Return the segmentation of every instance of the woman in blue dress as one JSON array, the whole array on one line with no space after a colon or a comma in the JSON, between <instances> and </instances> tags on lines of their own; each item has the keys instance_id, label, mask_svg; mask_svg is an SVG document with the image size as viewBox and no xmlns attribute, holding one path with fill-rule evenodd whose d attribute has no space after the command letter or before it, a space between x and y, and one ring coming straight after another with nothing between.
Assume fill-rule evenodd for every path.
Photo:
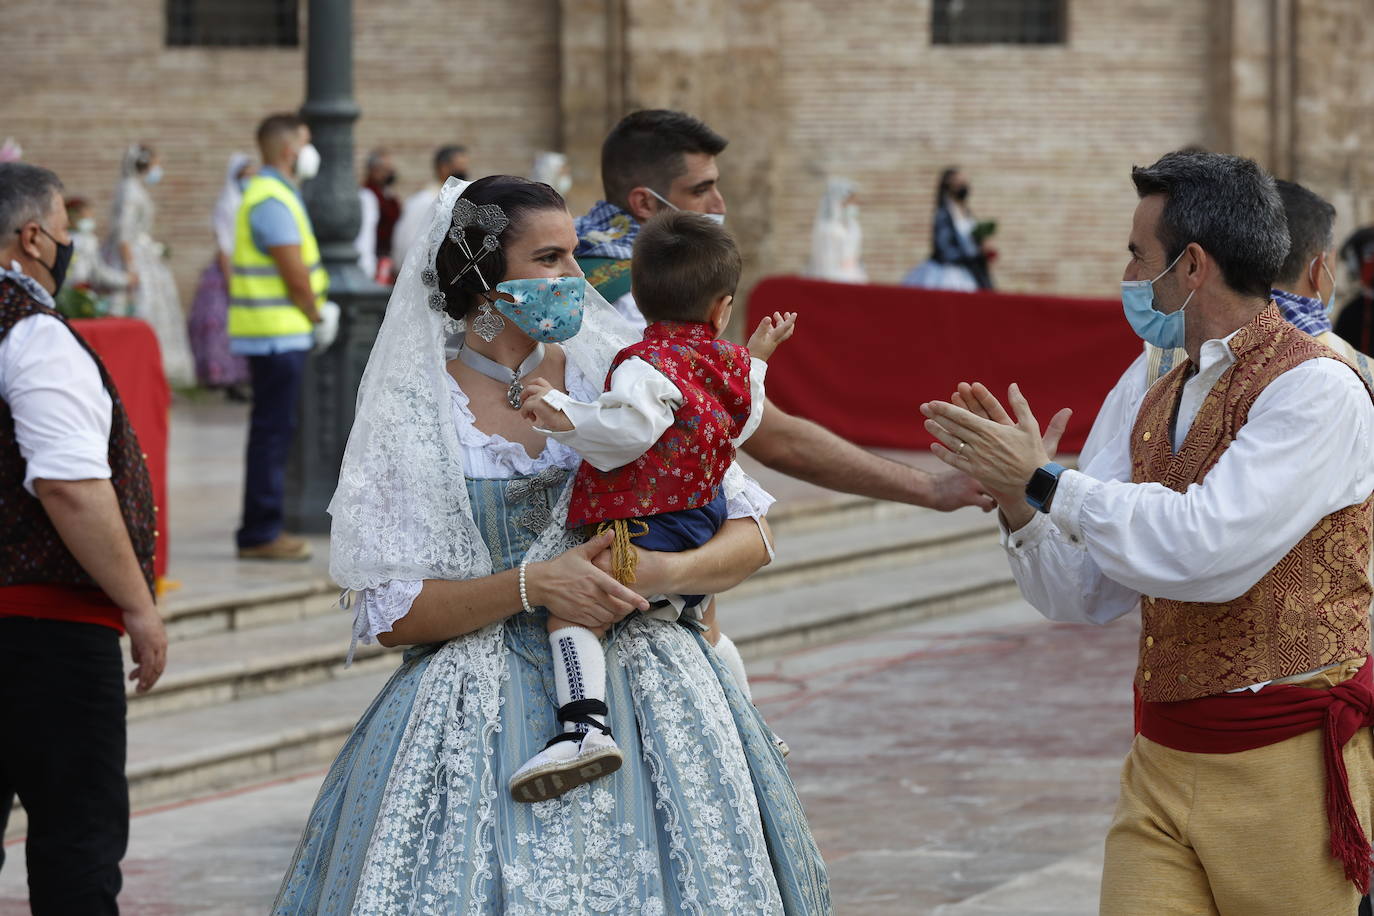
<instances>
[{"instance_id":1,"label":"woman in blue dress","mask_svg":"<svg viewBox=\"0 0 1374 916\"><path fill-rule=\"evenodd\" d=\"M604 538L588 542L564 526L576 453L537 434L515 409L522 380L539 375L579 398L596 398L613 355L638 335L588 286L580 314L519 321L502 293L530 288L520 280L577 276L573 223L560 196L546 185L495 175L469 185L451 178L440 194L428 236L412 249L397 283L360 389L358 408L331 511L331 572L356 609L354 638L408 646L402 664L360 720L326 778L274 907L276 913L594 914L823 914L831 912L825 867L771 734L701 632L642 612L649 604L604 571ZM608 722L626 758L619 770L544 803L516 803L505 789L511 775L555 730L555 687L544 618L547 608L592 627L611 624L607 637ZM729 588L768 561L767 495L734 467L723 484L732 517L709 544L684 554L641 553L637 590L645 594L714 592Z\"/></svg>"},{"instance_id":2,"label":"woman in blue dress","mask_svg":"<svg viewBox=\"0 0 1374 916\"><path fill-rule=\"evenodd\" d=\"M932 252L930 258L908 273L902 285L942 290L971 292L992 289L988 249L974 234L977 223L967 202L970 190L969 180L956 166L943 169L938 181L936 203L932 233Z\"/></svg>"}]
</instances>

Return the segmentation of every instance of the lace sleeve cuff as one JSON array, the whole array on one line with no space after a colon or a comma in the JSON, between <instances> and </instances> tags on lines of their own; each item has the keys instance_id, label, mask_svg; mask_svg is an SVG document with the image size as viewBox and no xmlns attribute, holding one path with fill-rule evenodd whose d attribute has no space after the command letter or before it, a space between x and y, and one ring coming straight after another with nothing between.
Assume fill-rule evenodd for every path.
<instances>
[{"instance_id":1,"label":"lace sleeve cuff","mask_svg":"<svg viewBox=\"0 0 1374 916\"><path fill-rule=\"evenodd\" d=\"M423 581L391 580L375 588L356 593L354 601L355 616L353 634L353 647L358 643L371 644L379 634L391 631L395 622L408 614L415 599L423 588ZM353 650L351 646L349 656L351 660Z\"/></svg>"},{"instance_id":2,"label":"lace sleeve cuff","mask_svg":"<svg viewBox=\"0 0 1374 916\"><path fill-rule=\"evenodd\" d=\"M749 517L758 519L764 517L777 500L749 475L742 473L739 476L739 487L737 491L727 487L727 518L731 519Z\"/></svg>"}]
</instances>

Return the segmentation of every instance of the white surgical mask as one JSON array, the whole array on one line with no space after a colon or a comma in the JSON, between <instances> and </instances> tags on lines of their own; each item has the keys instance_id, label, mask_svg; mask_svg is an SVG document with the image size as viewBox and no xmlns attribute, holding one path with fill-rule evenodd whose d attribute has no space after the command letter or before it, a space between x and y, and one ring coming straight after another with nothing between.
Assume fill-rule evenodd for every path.
<instances>
[{"instance_id":1,"label":"white surgical mask","mask_svg":"<svg viewBox=\"0 0 1374 916\"><path fill-rule=\"evenodd\" d=\"M77 221L77 231L83 233L94 233L96 229L96 221L90 217L85 217Z\"/></svg>"},{"instance_id":2,"label":"white surgical mask","mask_svg":"<svg viewBox=\"0 0 1374 916\"><path fill-rule=\"evenodd\" d=\"M561 196L566 196L572 186L573 182L572 176L567 173L562 173L556 178L555 188Z\"/></svg>"},{"instance_id":3,"label":"white surgical mask","mask_svg":"<svg viewBox=\"0 0 1374 916\"><path fill-rule=\"evenodd\" d=\"M311 144L306 144L301 150L298 156L295 167L295 177L300 180L308 180L313 178L318 174L321 163L321 156L317 149Z\"/></svg>"},{"instance_id":4,"label":"white surgical mask","mask_svg":"<svg viewBox=\"0 0 1374 916\"><path fill-rule=\"evenodd\" d=\"M700 213L700 215L720 225L725 224L725 214L719 213ZM668 207L674 210L679 210L681 209L656 192L651 188L646 188L652 195Z\"/></svg>"}]
</instances>

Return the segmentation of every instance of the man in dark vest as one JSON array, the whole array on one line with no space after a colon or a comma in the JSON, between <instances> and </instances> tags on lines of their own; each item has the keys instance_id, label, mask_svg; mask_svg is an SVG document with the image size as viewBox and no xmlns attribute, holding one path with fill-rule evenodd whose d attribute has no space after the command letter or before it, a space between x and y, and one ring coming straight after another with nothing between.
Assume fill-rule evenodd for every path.
<instances>
[{"instance_id":1,"label":"man in dark vest","mask_svg":"<svg viewBox=\"0 0 1374 916\"><path fill-rule=\"evenodd\" d=\"M129 635L139 692L150 689L165 668L166 634L153 597L154 508L148 471L122 403L101 362L53 308L72 250L60 180L51 171L22 163L0 163L0 520L0 719L6 734L0 745L0 834L17 794L28 815L27 855L31 910L36 914L115 914L130 815L125 767L126 736L121 633Z\"/></svg>"}]
</instances>

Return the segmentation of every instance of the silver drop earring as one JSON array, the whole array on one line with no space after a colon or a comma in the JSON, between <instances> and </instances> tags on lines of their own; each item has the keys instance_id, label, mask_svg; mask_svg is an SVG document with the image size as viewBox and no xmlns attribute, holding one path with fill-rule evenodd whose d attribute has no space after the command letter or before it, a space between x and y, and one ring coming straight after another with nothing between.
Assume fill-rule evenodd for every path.
<instances>
[{"instance_id":1,"label":"silver drop earring","mask_svg":"<svg viewBox=\"0 0 1374 916\"><path fill-rule=\"evenodd\" d=\"M472 324L472 330L485 341L490 342L496 338L505 328L505 321L498 313L493 310L489 301L484 300L479 307L479 314Z\"/></svg>"}]
</instances>

